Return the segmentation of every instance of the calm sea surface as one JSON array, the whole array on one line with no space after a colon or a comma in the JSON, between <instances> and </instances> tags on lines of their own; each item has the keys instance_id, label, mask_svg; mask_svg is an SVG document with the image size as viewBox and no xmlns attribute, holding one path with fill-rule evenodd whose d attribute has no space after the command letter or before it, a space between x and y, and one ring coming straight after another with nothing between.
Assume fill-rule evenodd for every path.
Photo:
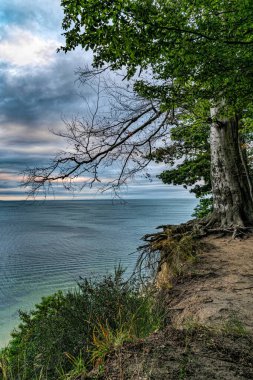
<instances>
[{"instance_id":1,"label":"calm sea surface","mask_svg":"<svg viewBox=\"0 0 253 380\"><path fill-rule=\"evenodd\" d=\"M115 266L120 263L127 268L129 273L133 270L137 255L132 254L140 244L140 239L144 234L153 232L158 225L179 223L188 220L197 201L193 199L167 199L165 200L131 200L124 204L118 203L113 203L109 200L93 201L57 201L35 202L0 202L0 347L5 345L8 341L10 332L18 322L18 309L29 310L43 296L51 293L59 289L65 289L73 287L80 276L88 276L112 272Z\"/></svg>"}]
</instances>

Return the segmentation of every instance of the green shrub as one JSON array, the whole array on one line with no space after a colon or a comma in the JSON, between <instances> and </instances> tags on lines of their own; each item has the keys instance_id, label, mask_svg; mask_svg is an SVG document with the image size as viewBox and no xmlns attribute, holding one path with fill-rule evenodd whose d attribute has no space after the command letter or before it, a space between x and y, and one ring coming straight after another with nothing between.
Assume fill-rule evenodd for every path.
<instances>
[{"instance_id":1,"label":"green shrub","mask_svg":"<svg viewBox=\"0 0 253 380\"><path fill-rule=\"evenodd\" d=\"M30 313L20 312L21 325L12 333L12 338L7 348L1 352L0 359L3 367L2 374L0 364L0 379L7 380L56 379L63 378L63 373L76 372L74 367L81 366L84 370L91 370L94 359L100 357L104 358L108 351L117 346L116 341L118 340L122 343L127 340L145 337L159 326L161 319L156 310L152 295L148 292L140 292L140 287L135 281L129 282L124 282L123 271L120 267L111 275L95 280L81 280L76 290L65 293L58 292L51 296L44 298ZM102 330L109 332L110 338L104 336L104 343ZM104 344L104 353L98 352Z\"/></svg>"}]
</instances>

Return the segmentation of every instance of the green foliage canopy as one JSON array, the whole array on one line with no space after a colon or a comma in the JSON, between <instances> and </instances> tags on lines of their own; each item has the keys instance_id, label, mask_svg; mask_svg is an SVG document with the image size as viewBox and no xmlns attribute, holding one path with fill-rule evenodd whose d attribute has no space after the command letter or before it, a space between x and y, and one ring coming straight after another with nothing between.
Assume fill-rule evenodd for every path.
<instances>
[{"instance_id":1,"label":"green foliage canopy","mask_svg":"<svg viewBox=\"0 0 253 380\"><path fill-rule=\"evenodd\" d=\"M168 147L159 149L154 152L153 157L158 162L163 161L173 165L178 158L182 163L160 174L160 178L166 183L183 184L191 187L197 197L202 197L211 192L210 169L210 148L208 140L208 131L210 123L210 107L223 104L219 116L227 118L236 114L244 120L244 129L251 124L252 117L253 55L253 9L251 0L98 0L62 0L64 15L63 26L66 43L62 50L67 52L79 46L86 50L92 49L94 55L93 66L99 70L107 66L114 70L125 68L127 72L127 79L133 77L135 81L134 90L145 99L158 101L161 112L170 111L175 114L176 126L171 131L171 140ZM198 180L204 180L203 186L199 184ZM246 132L248 141L250 133Z\"/></svg>"},{"instance_id":2,"label":"green foliage canopy","mask_svg":"<svg viewBox=\"0 0 253 380\"><path fill-rule=\"evenodd\" d=\"M227 107L226 112L237 110L243 111L252 100L253 68L253 9L251 0L107 0L61 0L65 15L63 25L65 32L66 44L62 49L66 52L80 46L86 50L91 49L94 54L94 67L101 68L107 63L113 71L126 66L128 77L132 77L136 72L148 69L152 70L152 79L163 82L155 85L140 80L136 82L136 91L146 97L159 97L166 108L177 107L186 107L189 111L198 99L205 99L219 102L221 98L225 98Z\"/></svg>"}]
</instances>

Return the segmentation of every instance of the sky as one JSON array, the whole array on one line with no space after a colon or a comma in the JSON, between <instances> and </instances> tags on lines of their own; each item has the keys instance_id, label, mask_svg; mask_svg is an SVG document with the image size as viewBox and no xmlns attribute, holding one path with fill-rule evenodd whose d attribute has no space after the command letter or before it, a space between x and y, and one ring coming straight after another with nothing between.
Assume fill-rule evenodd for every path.
<instances>
[{"instance_id":1,"label":"sky","mask_svg":"<svg viewBox=\"0 0 253 380\"><path fill-rule=\"evenodd\" d=\"M67 54L56 52L57 48L65 43L62 36L61 23L63 15L59 0L1 0L0 9L0 175L0 200L17 200L26 199L27 195L24 188L20 186L23 177L22 172L28 168L45 165L59 150L64 149L62 140L53 134L52 130L62 130L65 121L75 116L85 117L84 97L92 102L93 95L88 87L80 87L76 73L77 69L91 63L92 59L91 53L82 51L78 49ZM130 198L149 198L190 197L189 193L181 187L173 187L162 184L156 177L161 169L154 165L149 169L153 180L151 182L140 176L133 181L123 193L123 197ZM69 193L61 186L56 186L53 197L57 199L94 199L107 196L97 194L97 189L83 189L81 193ZM48 195L49 200L53 195Z\"/></svg>"}]
</instances>

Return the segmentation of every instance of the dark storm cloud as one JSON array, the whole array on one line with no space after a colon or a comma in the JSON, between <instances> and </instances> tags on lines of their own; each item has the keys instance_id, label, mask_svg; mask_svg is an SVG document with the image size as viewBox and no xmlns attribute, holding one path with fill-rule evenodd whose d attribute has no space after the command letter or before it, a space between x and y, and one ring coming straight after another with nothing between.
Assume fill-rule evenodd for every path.
<instances>
[{"instance_id":1,"label":"dark storm cloud","mask_svg":"<svg viewBox=\"0 0 253 380\"><path fill-rule=\"evenodd\" d=\"M72 58L59 54L57 57L56 62L49 67L44 67L32 70L23 70L15 76L5 68L0 69L0 117L2 123L8 123L23 124L33 128L46 122L49 126L53 121L61 121L61 115L70 115L81 112L83 103L78 92L82 92L84 96L91 96L90 90L78 87L77 78L74 73L77 68L77 61L73 62Z\"/></svg>"},{"instance_id":2,"label":"dark storm cloud","mask_svg":"<svg viewBox=\"0 0 253 380\"><path fill-rule=\"evenodd\" d=\"M0 184L0 190L4 190L2 189L6 190L10 190L11 189L10 186L10 181L6 182L1 181ZM17 183L16 181L16 185L17 187Z\"/></svg>"},{"instance_id":3,"label":"dark storm cloud","mask_svg":"<svg viewBox=\"0 0 253 380\"><path fill-rule=\"evenodd\" d=\"M4 171L17 173L21 173L25 170L30 167L42 166L47 164L49 159L48 155L40 155L32 154L34 155L29 155L25 153L12 154L4 153L2 152L0 155L0 159L1 163L0 168L0 173Z\"/></svg>"},{"instance_id":4,"label":"dark storm cloud","mask_svg":"<svg viewBox=\"0 0 253 380\"><path fill-rule=\"evenodd\" d=\"M0 13L0 149L0 181L1 195L11 196L24 194L24 189L17 189L21 179L20 172L28 168L46 165L50 159L60 148L60 139L55 137L49 130L59 130L64 125L62 118L69 119L74 115L85 115L84 103L79 94L91 100L92 95L89 89L80 87L77 82L77 77L75 73L78 67L83 67L87 62L86 57L78 52L66 55L62 53L56 53L56 48L62 44L61 27L62 13L59 0L47 0L36 2L32 0L1 0Z\"/></svg>"},{"instance_id":5,"label":"dark storm cloud","mask_svg":"<svg viewBox=\"0 0 253 380\"><path fill-rule=\"evenodd\" d=\"M5 123L21 123L33 127L38 124L42 125L46 120L49 124L60 119L62 115L68 115L80 112L81 101L77 94L80 90L86 96L91 95L84 89L80 89L75 82L78 78L74 74L78 67L82 67L87 64L88 56L76 51L67 55L60 53L56 54L56 50L63 43L61 25L63 15L60 5L60 0L46 0L35 2L31 0L1 0L0 15L0 24L1 28L0 39L0 122Z\"/></svg>"},{"instance_id":6,"label":"dark storm cloud","mask_svg":"<svg viewBox=\"0 0 253 380\"><path fill-rule=\"evenodd\" d=\"M92 104L94 100L94 94L89 87L79 87L75 73L79 67L83 67L92 60L90 53L77 51L71 52L66 55L62 53L57 54L55 50L63 44L61 25L63 15L60 5L60 0L0 0L0 165L0 199L20 199L25 198L24 191L19 185L22 178L21 172L28 168L45 166L58 150L64 147L60 140L48 130L60 130L64 125L63 118L68 120L73 116L85 117L87 110L84 100L80 97L79 93ZM132 184L127 191L123 190L123 196L137 198L167 197L169 187L159 184L157 180L151 183L139 178L139 185ZM60 196L71 197L62 186L56 186L55 195ZM85 190L79 197L94 197L98 189ZM103 170L103 177L112 177L116 174L113 166L108 170ZM182 189L180 196L187 193ZM152 173L158 173L156 168Z\"/></svg>"},{"instance_id":7,"label":"dark storm cloud","mask_svg":"<svg viewBox=\"0 0 253 380\"><path fill-rule=\"evenodd\" d=\"M8 195L13 196L20 196L18 195L22 196L24 194L22 190L18 189L14 189L10 188L5 190L7 190L8 190ZM1 192L0 190L0 197L2 194L2 190ZM7 191L4 191L3 195L4 193L4 196L6 192L7 193Z\"/></svg>"}]
</instances>

